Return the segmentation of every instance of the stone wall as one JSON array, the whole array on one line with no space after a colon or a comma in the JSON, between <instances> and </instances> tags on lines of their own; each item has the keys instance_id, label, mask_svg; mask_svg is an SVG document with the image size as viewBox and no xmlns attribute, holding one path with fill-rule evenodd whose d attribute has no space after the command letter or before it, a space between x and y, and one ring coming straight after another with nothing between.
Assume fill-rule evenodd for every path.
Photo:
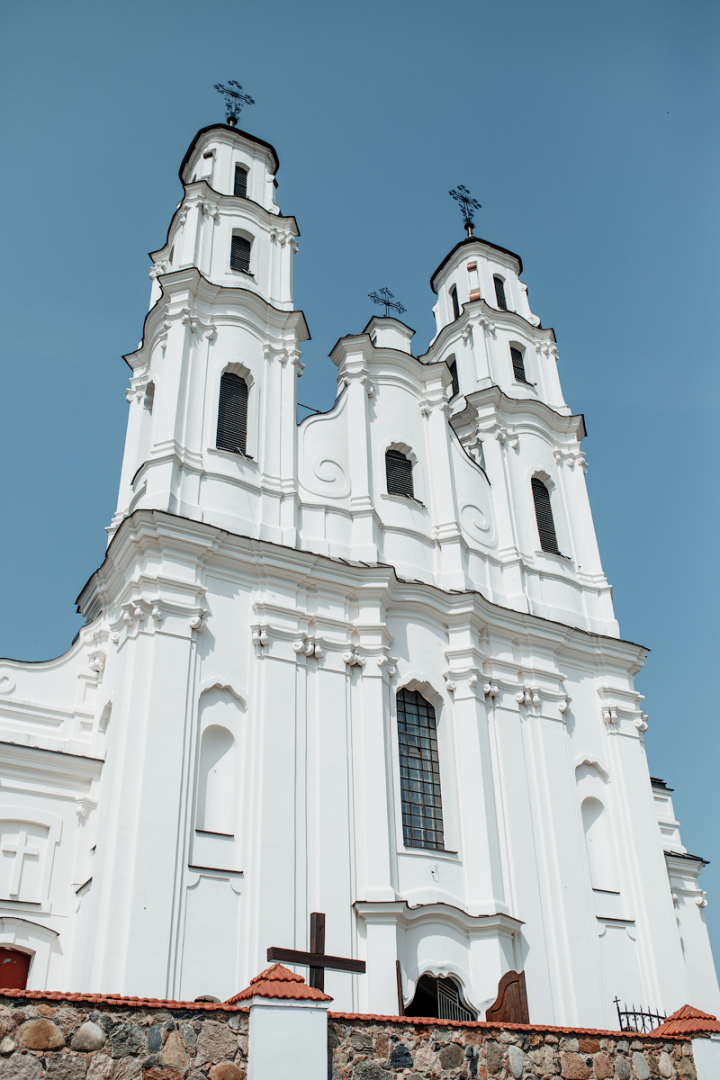
<instances>
[{"instance_id":1,"label":"stone wall","mask_svg":"<svg viewBox=\"0 0 720 1080\"><path fill-rule=\"evenodd\" d=\"M21 997L14 998L0 998L0 1080L208 1080L245 1080L247 1069L248 1011L221 1006L151 1004L113 1003L74 996L63 999Z\"/></svg>"},{"instance_id":2,"label":"stone wall","mask_svg":"<svg viewBox=\"0 0 720 1080\"><path fill-rule=\"evenodd\" d=\"M560 1077L572 1080L648 1080L652 1077L670 1080L697 1080L690 1039L661 1040L645 1037L632 1039L605 1032L567 1032L558 1029L500 1028L482 1024L431 1023L379 1020L335 1013L331 1015L329 1035L332 1052L332 1080L463 1080L494 1078L501 1080Z\"/></svg>"}]
</instances>

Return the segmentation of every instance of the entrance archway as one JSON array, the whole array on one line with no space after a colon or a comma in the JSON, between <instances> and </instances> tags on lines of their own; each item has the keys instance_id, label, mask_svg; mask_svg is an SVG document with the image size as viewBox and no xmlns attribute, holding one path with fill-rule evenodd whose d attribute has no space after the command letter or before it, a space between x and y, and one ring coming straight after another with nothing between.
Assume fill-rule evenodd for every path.
<instances>
[{"instance_id":1,"label":"entrance archway","mask_svg":"<svg viewBox=\"0 0 720 1080\"><path fill-rule=\"evenodd\" d=\"M436 977L425 973L418 980L414 997L405 1010L405 1015L413 1017L428 1017L440 1019L463 1021L477 1021L477 1015L464 1003L460 986L453 978Z\"/></svg>"}]
</instances>

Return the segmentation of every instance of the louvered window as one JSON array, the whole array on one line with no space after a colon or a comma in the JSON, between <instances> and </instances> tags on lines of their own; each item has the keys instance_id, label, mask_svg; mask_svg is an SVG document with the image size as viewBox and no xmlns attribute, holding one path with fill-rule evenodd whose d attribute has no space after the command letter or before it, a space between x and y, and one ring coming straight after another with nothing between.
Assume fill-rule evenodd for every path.
<instances>
[{"instance_id":1,"label":"louvered window","mask_svg":"<svg viewBox=\"0 0 720 1080\"><path fill-rule=\"evenodd\" d=\"M460 308L457 291L456 287L453 286L450 290L450 294L452 305L454 319L458 319L461 313Z\"/></svg>"},{"instance_id":2,"label":"louvered window","mask_svg":"<svg viewBox=\"0 0 720 1080\"><path fill-rule=\"evenodd\" d=\"M247 427L248 388L246 381L234 373L226 372L221 376L216 446L220 448L244 455L246 451Z\"/></svg>"},{"instance_id":3,"label":"louvered window","mask_svg":"<svg viewBox=\"0 0 720 1080\"><path fill-rule=\"evenodd\" d=\"M514 347L510 348L514 376L517 381L525 383L527 382L524 365L523 353L518 349Z\"/></svg>"},{"instance_id":4,"label":"louvered window","mask_svg":"<svg viewBox=\"0 0 720 1080\"><path fill-rule=\"evenodd\" d=\"M247 197L247 178L248 174L246 169L240 165L236 165L235 169L234 186L234 195L239 196L244 198Z\"/></svg>"},{"instance_id":5,"label":"louvered window","mask_svg":"<svg viewBox=\"0 0 720 1080\"><path fill-rule=\"evenodd\" d=\"M244 237L237 235L233 235L231 245L231 256L230 263L231 269L249 272L250 268L250 260L251 244L249 240Z\"/></svg>"},{"instance_id":6,"label":"louvered window","mask_svg":"<svg viewBox=\"0 0 720 1080\"><path fill-rule=\"evenodd\" d=\"M452 381L451 388L451 392L453 397L460 392L459 382L457 370L457 363L454 357L448 359L448 366L451 376Z\"/></svg>"},{"instance_id":7,"label":"louvered window","mask_svg":"<svg viewBox=\"0 0 720 1080\"><path fill-rule=\"evenodd\" d=\"M504 287L504 280L500 277L494 276L494 282L497 306L500 309L507 310L507 305Z\"/></svg>"},{"instance_id":8,"label":"louvered window","mask_svg":"<svg viewBox=\"0 0 720 1080\"><path fill-rule=\"evenodd\" d=\"M549 491L545 484L537 477L532 477L532 490L539 536L542 550L551 553L560 554L557 541Z\"/></svg>"},{"instance_id":9,"label":"louvered window","mask_svg":"<svg viewBox=\"0 0 720 1080\"><path fill-rule=\"evenodd\" d=\"M403 838L405 846L444 849L444 841L435 709L419 692L402 689L396 696L397 705Z\"/></svg>"},{"instance_id":10,"label":"louvered window","mask_svg":"<svg viewBox=\"0 0 720 1080\"><path fill-rule=\"evenodd\" d=\"M412 461L397 450L388 450L385 455L386 467L387 493L393 495L400 495L414 497L414 492L412 472Z\"/></svg>"}]
</instances>

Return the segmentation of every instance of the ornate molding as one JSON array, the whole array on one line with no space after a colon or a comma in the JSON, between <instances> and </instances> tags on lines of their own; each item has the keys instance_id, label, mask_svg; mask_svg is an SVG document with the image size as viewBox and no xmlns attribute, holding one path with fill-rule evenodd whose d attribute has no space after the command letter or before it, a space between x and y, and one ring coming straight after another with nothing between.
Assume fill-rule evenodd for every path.
<instances>
[{"instance_id":1,"label":"ornate molding","mask_svg":"<svg viewBox=\"0 0 720 1080\"><path fill-rule=\"evenodd\" d=\"M604 706L602 709L602 717L608 729L613 730L617 729L619 719L618 714L617 707L613 706Z\"/></svg>"},{"instance_id":2,"label":"ornate molding","mask_svg":"<svg viewBox=\"0 0 720 1080\"><path fill-rule=\"evenodd\" d=\"M317 659L321 658L324 654L324 650L320 644L315 638L306 636L297 640L293 644L293 648L298 657L302 654L307 657L313 657Z\"/></svg>"},{"instance_id":3,"label":"ornate molding","mask_svg":"<svg viewBox=\"0 0 720 1080\"><path fill-rule=\"evenodd\" d=\"M358 667L362 669L366 663L366 658L361 655L357 650L353 648L343 653L343 659L346 665L350 667Z\"/></svg>"},{"instance_id":4,"label":"ornate molding","mask_svg":"<svg viewBox=\"0 0 720 1080\"><path fill-rule=\"evenodd\" d=\"M556 362L558 359L558 350L555 343L547 341L542 341L535 344L536 351L537 353L546 357L554 359Z\"/></svg>"},{"instance_id":5,"label":"ornate molding","mask_svg":"<svg viewBox=\"0 0 720 1080\"><path fill-rule=\"evenodd\" d=\"M587 471L587 463L585 455L580 449L574 449L564 450L558 449L552 452L558 466L563 464L573 470L577 465L584 473Z\"/></svg>"}]
</instances>

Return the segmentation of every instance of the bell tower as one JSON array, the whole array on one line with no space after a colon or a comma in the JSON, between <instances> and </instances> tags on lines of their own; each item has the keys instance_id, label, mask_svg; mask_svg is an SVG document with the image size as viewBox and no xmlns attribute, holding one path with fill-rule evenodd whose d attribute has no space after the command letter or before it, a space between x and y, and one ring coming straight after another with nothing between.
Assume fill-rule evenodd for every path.
<instances>
[{"instance_id":1,"label":"bell tower","mask_svg":"<svg viewBox=\"0 0 720 1080\"><path fill-rule=\"evenodd\" d=\"M210 125L195 136L179 169L184 194L171 220L165 244L152 253L150 308L138 350L124 357L132 372L126 395L130 409L117 509L108 531L111 539L122 520L137 509L159 509L293 547L296 541L296 381L302 370L300 343L310 337L303 314L293 309L292 273L299 232L295 218L282 215L275 201L278 158L273 146L238 129L231 115L227 124ZM221 435L223 408L231 429L242 430L242 438L229 441ZM227 397L232 378L237 392Z\"/></svg>"}]
</instances>

